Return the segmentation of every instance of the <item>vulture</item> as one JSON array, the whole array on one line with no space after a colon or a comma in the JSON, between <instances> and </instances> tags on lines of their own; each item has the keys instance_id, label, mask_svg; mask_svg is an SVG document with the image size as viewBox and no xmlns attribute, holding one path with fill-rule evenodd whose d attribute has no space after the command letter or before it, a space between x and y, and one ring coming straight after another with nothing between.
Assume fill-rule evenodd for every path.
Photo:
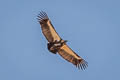
<instances>
[{"instance_id":1,"label":"vulture","mask_svg":"<svg viewBox=\"0 0 120 80\"><path fill-rule=\"evenodd\" d=\"M52 24L49 18L48 19L48 15L44 12L42 11L38 14L37 18L39 23L40 23L43 35L44 35L48 42L47 45L48 50L54 54L58 54L57 53L63 58L74 65L79 69L83 69L82 70L86 68L88 65L88 63L73 51L66 43L67 41L62 39L58 34Z\"/></svg>"}]
</instances>

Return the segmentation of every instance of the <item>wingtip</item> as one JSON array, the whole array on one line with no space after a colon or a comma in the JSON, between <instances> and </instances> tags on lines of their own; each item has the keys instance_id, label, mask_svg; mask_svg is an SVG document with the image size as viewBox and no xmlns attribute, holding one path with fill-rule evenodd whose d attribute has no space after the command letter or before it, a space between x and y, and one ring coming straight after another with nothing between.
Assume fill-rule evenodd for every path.
<instances>
[{"instance_id":1,"label":"wingtip","mask_svg":"<svg viewBox=\"0 0 120 80\"><path fill-rule=\"evenodd\" d=\"M82 59L76 66L78 69L85 70L88 66L88 62L86 62L86 61Z\"/></svg>"},{"instance_id":2,"label":"wingtip","mask_svg":"<svg viewBox=\"0 0 120 80\"><path fill-rule=\"evenodd\" d=\"M37 17L38 21L40 21L44 19L49 19L47 14L45 13L47 12L41 11L40 11Z\"/></svg>"}]
</instances>

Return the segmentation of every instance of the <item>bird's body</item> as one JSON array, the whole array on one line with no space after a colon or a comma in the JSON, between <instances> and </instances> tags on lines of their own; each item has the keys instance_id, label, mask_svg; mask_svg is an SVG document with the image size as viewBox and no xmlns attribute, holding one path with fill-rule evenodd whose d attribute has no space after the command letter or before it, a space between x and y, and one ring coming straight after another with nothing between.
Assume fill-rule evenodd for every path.
<instances>
[{"instance_id":1,"label":"bird's body","mask_svg":"<svg viewBox=\"0 0 120 80\"><path fill-rule=\"evenodd\" d=\"M48 17L46 13L42 11L42 13L41 11L38 17L39 22L41 26L42 32L46 38L48 42L47 47L48 45L48 50L53 53L56 54L57 53L66 60L70 62L75 65L75 66L79 68L84 69L87 67L87 62L84 60L79 56L70 48L69 47L66 43L67 41L62 39L58 34L51 23L51 22Z\"/></svg>"}]
</instances>

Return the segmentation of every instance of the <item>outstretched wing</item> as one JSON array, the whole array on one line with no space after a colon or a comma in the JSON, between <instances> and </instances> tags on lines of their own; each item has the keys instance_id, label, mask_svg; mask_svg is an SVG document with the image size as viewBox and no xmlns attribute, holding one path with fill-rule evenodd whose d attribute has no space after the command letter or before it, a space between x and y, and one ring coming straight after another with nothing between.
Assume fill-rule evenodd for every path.
<instances>
[{"instance_id":1,"label":"outstretched wing","mask_svg":"<svg viewBox=\"0 0 120 80\"><path fill-rule=\"evenodd\" d=\"M79 56L71 49L69 48L67 44L64 44L58 51L59 55L60 55L66 60L70 62L75 65L75 66L79 68L84 69L88 66L86 61L84 60Z\"/></svg>"},{"instance_id":2,"label":"outstretched wing","mask_svg":"<svg viewBox=\"0 0 120 80\"><path fill-rule=\"evenodd\" d=\"M52 24L51 23L51 22L48 17L46 13L42 11L41 11L39 15L38 14L38 19L42 29L42 31L44 35L48 41L49 42L60 41L61 38L60 38L58 34L55 30Z\"/></svg>"}]
</instances>

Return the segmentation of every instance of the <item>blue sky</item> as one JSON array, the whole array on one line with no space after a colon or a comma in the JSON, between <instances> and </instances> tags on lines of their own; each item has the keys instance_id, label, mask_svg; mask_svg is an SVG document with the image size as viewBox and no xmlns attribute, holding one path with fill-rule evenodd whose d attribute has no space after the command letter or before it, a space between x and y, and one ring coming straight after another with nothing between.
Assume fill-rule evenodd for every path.
<instances>
[{"instance_id":1,"label":"blue sky","mask_svg":"<svg viewBox=\"0 0 120 80\"><path fill-rule=\"evenodd\" d=\"M120 43L120 1L118 0L0 0L0 80L120 80ZM37 16L41 10L46 12L51 20L56 30L63 39L68 40L68 45L79 55L87 61L89 66L85 71L79 70L70 63L61 58L59 55L55 55L51 53L47 50L47 42L42 33L40 27L39 23L37 21Z\"/></svg>"}]
</instances>

